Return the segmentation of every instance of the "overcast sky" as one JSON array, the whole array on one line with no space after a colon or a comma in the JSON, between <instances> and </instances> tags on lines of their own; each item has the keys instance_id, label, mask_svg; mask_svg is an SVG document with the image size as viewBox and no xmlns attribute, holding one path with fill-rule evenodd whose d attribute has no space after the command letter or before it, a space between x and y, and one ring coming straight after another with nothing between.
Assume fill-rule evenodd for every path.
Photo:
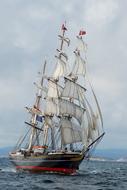
<instances>
[{"instance_id":1,"label":"overcast sky","mask_svg":"<svg viewBox=\"0 0 127 190\"><path fill-rule=\"evenodd\" d=\"M14 145L22 132L24 127L25 111L24 107L32 104L35 96L35 88L32 83L37 80L37 72L42 68L42 64L45 59L53 65L55 61L54 56L55 50L58 46L57 36L60 31L61 25L66 19L68 30L68 34L71 38L75 37L80 29L83 28L86 30L87 34L85 38L88 45L87 57L88 63L87 63L91 79L93 85L101 106L104 120L104 126L106 134L102 142L100 143L99 148L127 148L127 83L126 85L127 78L127 11L127 0L77 0L54 0L0 0L0 147Z\"/></svg>"}]
</instances>

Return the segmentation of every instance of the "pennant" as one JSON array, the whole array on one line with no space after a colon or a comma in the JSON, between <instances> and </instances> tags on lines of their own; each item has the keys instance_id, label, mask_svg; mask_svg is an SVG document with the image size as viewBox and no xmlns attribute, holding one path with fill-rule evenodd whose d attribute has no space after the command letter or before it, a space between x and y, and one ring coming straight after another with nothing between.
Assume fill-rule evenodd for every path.
<instances>
[{"instance_id":1,"label":"pennant","mask_svg":"<svg viewBox=\"0 0 127 190\"><path fill-rule=\"evenodd\" d=\"M80 30L79 34L80 36L85 35L86 35L86 31Z\"/></svg>"},{"instance_id":2,"label":"pennant","mask_svg":"<svg viewBox=\"0 0 127 190\"><path fill-rule=\"evenodd\" d=\"M63 23L62 25L62 29L63 31L67 30L67 29Z\"/></svg>"}]
</instances>

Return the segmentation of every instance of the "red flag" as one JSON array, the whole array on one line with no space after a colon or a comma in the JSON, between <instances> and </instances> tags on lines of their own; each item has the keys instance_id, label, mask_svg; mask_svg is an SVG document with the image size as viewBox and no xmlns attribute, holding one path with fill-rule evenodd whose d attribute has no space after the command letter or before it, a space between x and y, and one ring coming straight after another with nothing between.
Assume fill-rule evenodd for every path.
<instances>
[{"instance_id":1,"label":"red flag","mask_svg":"<svg viewBox=\"0 0 127 190\"><path fill-rule=\"evenodd\" d=\"M62 30L65 30L63 31L67 30L67 29L63 23L62 26Z\"/></svg>"},{"instance_id":2,"label":"red flag","mask_svg":"<svg viewBox=\"0 0 127 190\"><path fill-rule=\"evenodd\" d=\"M82 36L80 35L85 35L86 33L86 31L80 30L79 35Z\"/></svg>"}]
</instances>

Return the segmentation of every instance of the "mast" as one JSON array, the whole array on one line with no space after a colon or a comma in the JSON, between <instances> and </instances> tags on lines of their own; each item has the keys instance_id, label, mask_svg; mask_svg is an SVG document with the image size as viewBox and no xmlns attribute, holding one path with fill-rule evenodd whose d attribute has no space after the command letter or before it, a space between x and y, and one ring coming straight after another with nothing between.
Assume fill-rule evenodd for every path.
<instances>
[{"instance_id":1,"label":"mast","mask_svg":"<svg viewBox=\"0 0 127 190\"><path fill-rule=\"evenodd\" d=\"M62 32L63 30L62 36L64 39L65 32L67 29L63 23L62 28ZM63 39L61 40L60 51L62 51L63 47L64 40ZM61 57L61 54L59 54L59 57Z\"/></svg>"},{"instance_id":2,"label":"mast","mask_svg":"<svg viewBox=\"0 0 127 190\"><path fill-rule=\"evenodd\" d=\"M33 107L33 109L36 111L31 113L32 114L31 121L32 128L31 131L30 139L28 149L29 150L31 149L34 137L37 136L37 129L36 124L37 126L37 119L36 121L38 113L38 112L42 112L40 110L40 104L42 96L42 89L38 89L38 93L37 94L35 103ZM43 84L43 80L45 79L43 79L46 67L46 60L43 67L42 79L41 77L40 85L42 88Z\"/></svg>"},{"instance_id":3,"label":"mast","mask_svg":"<svg viewBox=\"0 0 127 190\"><path fill-rule=\"evenodd\" d=\"M55 149L56 146L55 145L54 128L53 119L54 116L59 116L59 99L63 90L63 89L59 84L59 78L63 76L67 73L67 56L65 52L63 52L63 48L64 42L67 43L68 46L70 41L69 39L65 37L65 33L67 29L65 25L66 24L63 24L61 30L62 28L62 35L58 35L58 36L60 39L61 40L60 47L57 51L58 55L56 56L55 56L57 61L55 70L54 71L52 77L51 76L48 80L48 90L46 100L46 105L45 118L45 122L48 129L49 126L51 133L51 144L53 149ZM45 138L46 140L47 138L48 133L46 129Z\"/></svg>"},{"instance_id":4,"label":"mast","mask_svg":"<svg viewBox=\"0 0 127 190\"><path fill-rule=\"evenodd\" d=\"M69 47L70 40L68 38L64 38L66 30L67 30L66 25L66 23L62 25L62 31L63 31L61 40L60 51L62 52L63 49L64 39L65 41L68 45ZM65 148L64 147L64 145L63 134L62 136L63 131L61 130L63 130L62 126L62 122L61 121L63 120L60 121L61 123L60 131L61 135L61 149ZM68 59L66 54L65 53L60 53L59 56L60 60L62 56L63 55L66 60Z\"/></svg>"},{"instance_id":5,"label":"mast","mask_svg":"<svg viewBox=\"0 0 127 190\"><path fill-rule=\"evenodd\" d=\"M61 30L62 28L62 35L58 35L59 39L61 40L60 49L57 49L58 54L59 55L55 56L57 60L55 71L54 70L53 76L54 80L59 81L60 76L61 77L63 77L68 74L69 68L67 67L69 67L67 63L68 57L64 51L63 53L63 49L64 41L69 47L70 41L70 39L66 37L65 38L65 33L67 29L65 25L66 24L63 24Z\"/></svg>"}]
</instances>

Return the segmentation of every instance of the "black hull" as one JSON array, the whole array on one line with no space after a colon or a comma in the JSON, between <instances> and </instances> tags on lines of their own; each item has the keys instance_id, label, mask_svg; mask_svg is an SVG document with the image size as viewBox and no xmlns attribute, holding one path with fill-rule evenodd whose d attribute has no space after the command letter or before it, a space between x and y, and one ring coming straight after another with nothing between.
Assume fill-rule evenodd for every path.
<instances>
[{"instance_id":1,"label":"black hull","mask_svg":"<svg viewBox=\"0 0 127 190\"><path fill-rule=\"evenodd\" d=\"M79 168L79 166L81 162L83 159L83 155L79 154L66 154L58 155L60 154L57 154L53 155L48 155L34 156L26 157L14 156L10 156L10 158L11 162L15 165L16 169L20 169L29 171L34 172L53 172L64 173L68 174L75 173Z\"/></svg>"}]
</instances>

